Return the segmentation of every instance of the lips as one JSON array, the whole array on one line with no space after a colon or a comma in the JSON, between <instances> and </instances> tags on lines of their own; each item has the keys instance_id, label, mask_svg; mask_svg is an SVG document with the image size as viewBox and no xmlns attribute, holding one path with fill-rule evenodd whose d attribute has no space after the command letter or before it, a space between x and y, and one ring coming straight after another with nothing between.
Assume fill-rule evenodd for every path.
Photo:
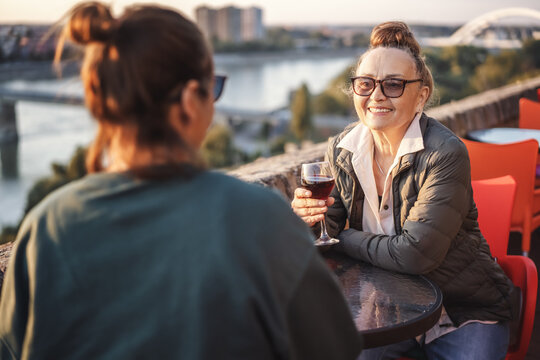
<instances>
[{"instance_id":1,"label":"lips","mask_svg":"<svg viewBox=\"0 0 540 360\"><path fill-rule=\"evenodd\" d=\"M368 110L372 113L388 113L394 110L391 110L393 109L382 107L368 107Z\"/></svg>"}]
</instances>

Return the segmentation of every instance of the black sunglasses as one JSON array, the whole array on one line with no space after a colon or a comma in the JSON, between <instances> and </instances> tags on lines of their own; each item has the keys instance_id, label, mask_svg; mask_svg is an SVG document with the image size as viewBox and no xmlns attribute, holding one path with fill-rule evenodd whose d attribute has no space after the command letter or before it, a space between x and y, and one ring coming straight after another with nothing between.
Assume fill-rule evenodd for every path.
<instances>
[{"instance_id":1,"label":"black sunglasses","mask_svg":"<svg viewBox=\"0 0 540 360\"><path fill-rule=\"evenodd\" d=\"M377 84L381 84L381 90L385 97L392 98L397 98L401 96L404 92L405 86L410 83L419 82L424 81L421 79L407 80L395 78L389 78L381 80L377 80L370 77L361 76L357 77L351 77L352 86L354 93L360 96L370 96L376 88Z\"/></svg>"},{"instance_id":2,"label":"black sunglasses","mask_svg":"<svg viewBox=\"0 0 540 360\"><path fill-rule=\"evenodd\" d=\"M222 95L227 76L221 75L215 75L214 78L214 83L213 94L214 102L218 100L221 96Z\"/></svg>"},{"instance_id":3,"label":"black sunglasses","mask_svg":"<svg viewBox=\"0 0 540 360\"><path fill-rule=\"evenodd\" d=\"M213 94L213 102L217 101L221 96L223 92L224 86L227 76L219 75L214 75L214 86L212 90ZM180 84L172 91L168 98L168 101L173 102L177 102L182 93L184 84Z\"/></svg>"}]
</instances>

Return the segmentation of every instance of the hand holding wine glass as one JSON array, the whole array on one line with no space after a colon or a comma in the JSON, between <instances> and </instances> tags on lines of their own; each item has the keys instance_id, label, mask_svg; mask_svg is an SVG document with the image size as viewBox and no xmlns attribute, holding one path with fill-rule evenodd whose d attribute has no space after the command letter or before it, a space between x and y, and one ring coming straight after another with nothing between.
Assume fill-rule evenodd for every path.
<instances>
[{"instance_id":1,"label":"hand holding wine glass","mask_svg":"<svg viewBox=\"0 0 540 360\"><path fill-rule=\"evenodd\" d=\"M303 164L301 172L301 187L311 192L311 199L316 200L309 203L304 196L304 206L299 205L295 195L295 201L293 201L293 208L297 214L302 215L313 214L311 208L317 209L316 205L319 205L319 209L326 204L329 195L334 186L334 181L329 162L318 162L314 163ZM326 208L321 208L324 210L321 222L321 236L316 240L315 245L330 245L339 242L339 240L332 238L327 234L324 213L326 212ZM309 206L311 203L312 207ZM314 210L318 211L322 210Z\"/></svg>"}]
</instances>

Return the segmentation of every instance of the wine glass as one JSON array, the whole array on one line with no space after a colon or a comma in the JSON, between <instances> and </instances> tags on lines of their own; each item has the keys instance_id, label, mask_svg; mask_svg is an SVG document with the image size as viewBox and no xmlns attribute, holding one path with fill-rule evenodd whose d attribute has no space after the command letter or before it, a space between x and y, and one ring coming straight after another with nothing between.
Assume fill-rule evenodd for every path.
<instances>
[{"instance_id":1,"label":"wine glass","mask_svg":"<svg viewBox=\"0 0 540 360\"><path fill-rule=\"evenodd\" d=\"M301 187L312 192L312 198L317 199L326 200L334 186L334 180L329 162L324 161L320 162L302 164L301 173ZM317 246L337 244L340 240L330 237L327 233L326 224L325 220L326 214L321 222L321 233L319 237L315 242L316 247Z\"/></svg>"}]
</instances>

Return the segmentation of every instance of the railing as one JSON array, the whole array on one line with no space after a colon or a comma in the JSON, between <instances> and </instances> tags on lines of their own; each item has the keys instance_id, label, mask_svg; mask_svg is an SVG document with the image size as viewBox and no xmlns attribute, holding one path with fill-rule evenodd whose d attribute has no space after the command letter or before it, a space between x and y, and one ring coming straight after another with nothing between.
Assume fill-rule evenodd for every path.
<instances>
[{"instance_id":1,"label":"railing","mask_svg":"<svg viewBox=\"0 0 540 360\"><path fill-rule=\"evenodd\" d=\"M84 105L84 95L25 90L19 90L0 87L0 143L17 141L18 137L15 107L18 101L79 105ZM280 108L271 111L251 110L245 110L219 106L216 107L216 117L232 123L247 122L267 122L276 125L288 120Z\"/></svg>"}]
</instances>

